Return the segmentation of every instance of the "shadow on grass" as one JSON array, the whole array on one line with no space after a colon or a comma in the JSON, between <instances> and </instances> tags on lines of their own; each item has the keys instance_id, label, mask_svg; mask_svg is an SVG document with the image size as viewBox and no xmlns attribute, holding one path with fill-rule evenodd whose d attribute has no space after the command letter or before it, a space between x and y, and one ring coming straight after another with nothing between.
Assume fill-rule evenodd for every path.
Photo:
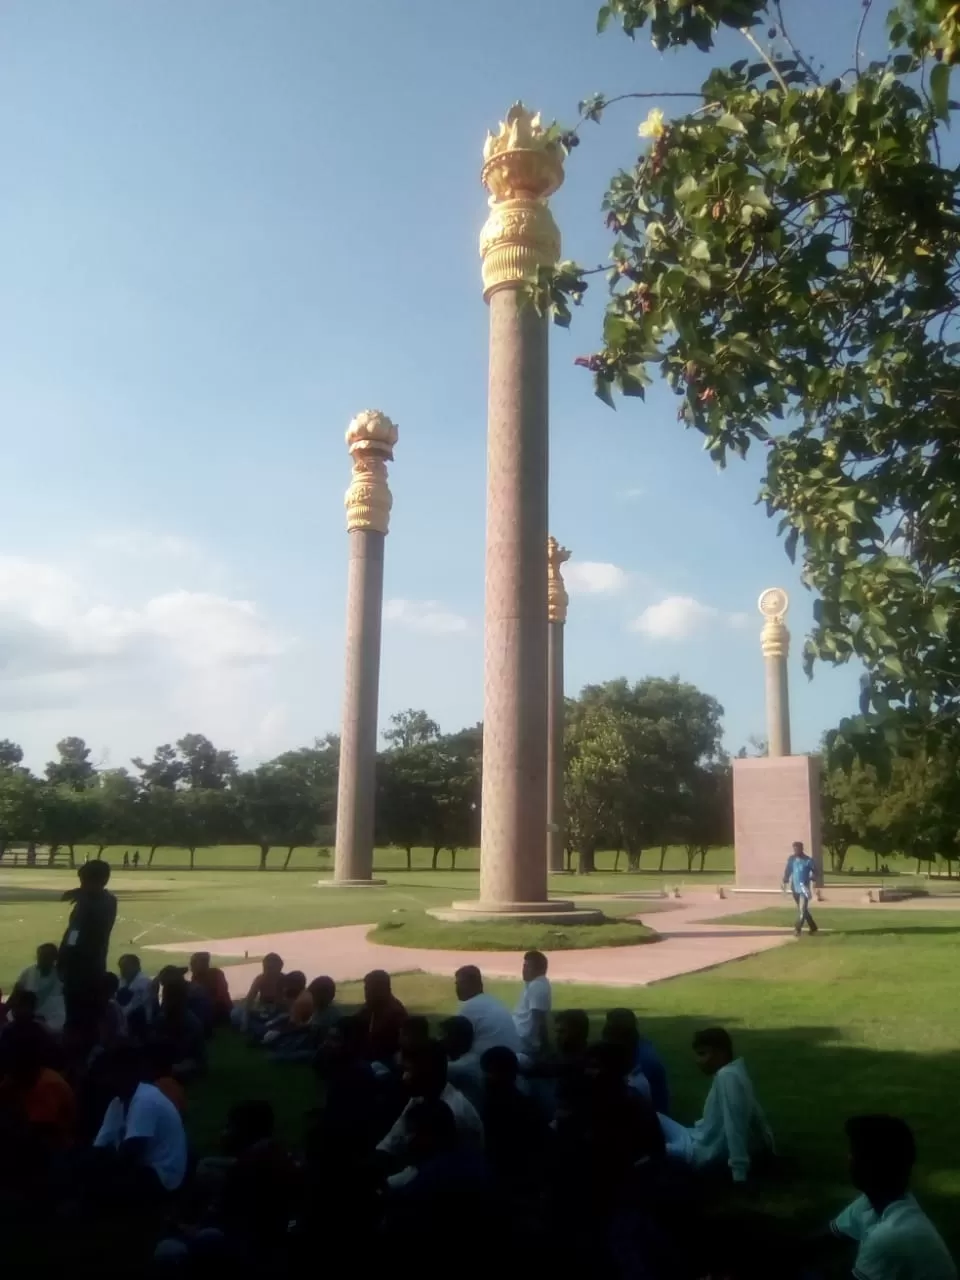
<instances>
[{"instance_id":1,"label":"shadow on grass","mask_svg":"<svg viewBox=\"0 0 960 1280\"><path fill-rule=\"evenodd\" d=\"M898 924L886 927L879 925L862 929L838 929L825 926L833 933L847 933L859 936L922 935L960 935L960 921L955 925L906 925ZM824 918L829 919L825 912Z\"/></svg>"},{"instance_id":2,"label":"shadow on grass","mask_svg":"<svg viewBox=\"0 0 960 1280\"><path fill-rule=\"evenodd\" d=\"M776 1137L780 1159L776 1172L735 1197L722 1195L717 1211L759 1212L771 1220L777 1231L798 1235L825 1222L855 1195L848 1181L844 1121L854 1113L885 1112L903 1116L915 1130L920 1157L914 1188L955 1254L960 1253L960 1176L955 1155L960 1145L960 1110L954 1106L960 1052L924 1053L878 1050L844 1043L845 1029L829 1025L757 1029L726 1019L737 1053L743 1056ZM213 1150L231 1105L246 1098L270 1098L283 1134L296 1147L302 1136L304 1114L318 1103L318 1089L309 1069L270 1064L261 1051L247 1048L239 1037L222 1031L212 1046L210 1075L191 1089L187 1124L200 1155ZM708 1017L649 1015L641 1011L644 1033L656 1044L668 1068L673 1096L673 1115L683 1123L692 1123L700 1114L709 1083L696 1071L690 1044L695 1031L715 1020ZM596 1036L604 1008L643 999L641 993L557 988L554 996L563 1007L587 1007ZM416 976L394 982L409 1011L437 1018L453 1011L454 999L429 1000L430 986ZM342 993L348 1001L356 997L355 985Z\"/></svg>"}]
</instances>

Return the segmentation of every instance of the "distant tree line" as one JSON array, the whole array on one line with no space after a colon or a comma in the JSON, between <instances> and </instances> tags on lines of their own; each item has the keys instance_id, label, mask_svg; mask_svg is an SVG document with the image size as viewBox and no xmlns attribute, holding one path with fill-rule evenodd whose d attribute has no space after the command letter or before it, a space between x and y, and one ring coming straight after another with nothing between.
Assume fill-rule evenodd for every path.
<instances>
[{"instance_id":1,"label":"distant tree line","mask_svg":"<svg viewBox=\"0 0 960 1280\"><path fill-rule=\"evenodd\" d=\"M135 757L128 768L97 768L82 737L63 738L40 777L25 767L20 746L0 740L0 854L25 845L39 861L76 863L76 847L136 847L148 867L161 846L186 848L193 867L198 849L215 844L255 844L264 869L273 851L281 851L285 868L297 847L333 845L335 831L339 740L334 734L245 771L239 768L236 755L195 733L158 747L150 758ZM691 869L714 846L730 843L729 768L720 746L722 708L711 698L676 680L646 680L633 685L624 680L586 688L579 698L567 700L568 862L590 871L598 848L616 848L625 866L636 870L642 849L685 844ZM377 762L376 841L404 849L411 867L413 848L429 847L433 866L455 866L458 851L478 845L480 832L482 725L444 734L426 711L410 709L392 715Z\"/></svg>"},{"instance_id":2,"label":"distant tree line","mask_svg":"<svg viewBox=\"0 0 960 1280\"><path fill-rule=\"evenodd\" d=\"M196 733L158 747L149 759L135 757L128 768L97 768L83 738L65 737L40 777L24 767L20 746L0 740L0 859L11 846L27 847L39 861L75 863L77 846L139 848L148 867L160 847L183 847L193 867L198 849L212 845L253 844L259 849L259 866L289 866L296 848L332 846L335 835L339 739L332 734L245 771L239 768L236 755ZM622 679L585 687L579 697L567 699L565 736L567 867L592 872L598 850L614 850L616 868L639 871L642 853L652 851L662 871L669 847L685 849L688 871L704 870L709 851L732 844L731 762L722 748L722 708L713 697L678 679L648 678L635 683ZM828 738L823 745L823 835L833 871L843 871L850 849L858 845L874 853L876 869L896 857L914 859L918 869L944 863L950 876L960 853L960 764L940 742L932 752L896 757L887 773L831 749ZM392 715L377 762L376 842L404 849L410 868L414 848L430 848L433 867L456 866L457 852L480 843L482 724L445 734L426 711L411 709ZM751 740L751 753L765 753L763 741Z\"/></svg>"}]
</instances>

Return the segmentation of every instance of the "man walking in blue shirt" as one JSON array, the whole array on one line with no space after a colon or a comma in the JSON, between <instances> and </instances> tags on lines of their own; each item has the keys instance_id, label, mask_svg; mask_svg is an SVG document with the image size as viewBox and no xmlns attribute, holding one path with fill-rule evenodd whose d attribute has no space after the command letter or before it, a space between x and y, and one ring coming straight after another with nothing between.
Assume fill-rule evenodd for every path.
<instances>
[{"instance_id":1,"label":"man walking in blue shirt","mask_svg":"<svg viewBox=\"0 0 960 1280\"><path fill-rule=\"evenodd\" d=\"M815 874L815 865L813 860L805 851L802 842L794 842L792 847L793 851L787 861L783 877L783 887L791 889L797 908L797 918L795 926L795 935L801 937L804 923L808 926L811 935L819 931L809 909L809 904L813 893Z\"/></svg>"}]
</instances>

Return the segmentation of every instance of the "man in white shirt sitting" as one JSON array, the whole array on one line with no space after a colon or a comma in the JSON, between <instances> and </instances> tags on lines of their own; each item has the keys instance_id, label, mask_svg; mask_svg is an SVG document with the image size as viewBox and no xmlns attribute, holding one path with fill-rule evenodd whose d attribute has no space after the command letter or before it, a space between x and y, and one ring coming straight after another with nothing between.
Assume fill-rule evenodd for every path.
<instances>
[{"instance_id":1,"label":"man in white shirt sitting","mask_svg":"<svg viewBox=\"0 0 960 1280\"><path fill-rule=\"evenodd\" d=\"M115 1000L124 1011L128 1024L135 1033L142 1033L148 1023L152 1021L156 1003L156 995L153 982L142 970L140 959L136 954L125 954L118 959L118 967L120 981Z\"/></svg>"},{"instance_id":2,"label":"man in white shirt sitting","mask_svg":"<svg viewBox=\"0 0 960 1280\"><path fill-rule=\"evenodd\" d=\"M135 1048L124 1048L116 1051L110 1064L110 1074L115 1094L107 1109L93 1147L114 1153L117 1163L115 1184L125 1196L157 1199L179 1190L186 1176L188 1151L185 1131L178 1109L157 1087L142 1081L142 1057Z\"/></svg>"},{"instance_id":3,"label":"man in white shirt sitting","mask_svg":"<svg viewBox=\"0 0 960 1280\"><path fill-rule=\"evenodd\" d=\"M36 1019L44 1025L48 1031L57 1034L63 1030L65 1019L65 1007L63 985L57 970L59 949L55 943L44 943L37 948L35 964L23 970L16 981L14 991L30 991L36 996Z\"/></svg>"},{"instance_id":4,"label":"man in white shirt sitting","mask_svg":"<svg viewBox=\"0 0 960 1280\"><path fill-rule=\"evenodd\" d=\"M526 953L523 960L522 974L524 986L513 1014L513 1019L520 1041L520 1059L535 1060L543 1056L548 1047L549 1031L549 1019L552 1006L552 987L547 975L548 961L544 954L535 950Z\"/></svg>"},{"instance_id":5,"label":"man in white shirt sitting","mask_svg":"<svg viewBox=\"0 0 960 1280\"><path fill-rule=\"evenodd\" d=\"M457 970L455 974L456 995L461 1002L457 1012L472 1023L474 1031L473 1051L481 1058L487 1049L497 1046L507 1047L516 1053L520 1052L520 1039L511 1013L503 1002L484 992L482 974L476 966L468 965Z\"/></svg>"},{"instance_id":6,"label":"man in white shirt sitting","mask_svg":"<svg viewBox=\"0 0 960 1280\"><path fill-rule=\"evenodd\" d=\"M477 1111L462 1093L450 1084L447 1077L447 1057L442 1045L432 1041L405 1054L403 1065L403 1082L410 1099L401 1115L378 1145L378 1150L405 1165L411 1135L407 1120L408 1114L417 1103L439 1100L445 1103L452 1113L459 1142L468 1147L482 1149L484 1142L483 1124ZM399 1186L412 1177L415 1171L409 1167L404 1167L403 1171L388 1180L391 1186Z\"/></svg>"},{"instance_id":7,"label":"man in white shirt sitting","mask_svg":"<svg viewBox=\"0 0 960 1280\"><path fill-rule=\"evenodd\" d=\"M858 1249L853 1268L854 1280L957 1280L958 1271L941 1236L909 1191L910 1174L916 1158L915 1141L909 1126L901 1119L880 1114L849 1119L845 1127L850 1146L851 1182L863 1193L830 1224L834 1235L857 1242Z\"/></svg>"},{"instance_id":8,"label":"man in white shirt sitting","mask_svg":"<svg viewBox=\"0 0 960 1280\"><path fill-rule=\"evenodd\" d=\"M693 1127L687 1128L661 1114L659 1119L666 1143L667 1156L701 1170L727 1165L735 1183L746 1183L753 1156L763 1150L773 1151L773 1137L755 1094L743 1060L734 1058L733 1045L728 1032L721 1028L710 1028L696 1033L693 1040L693 1049L701 1071L712 1078L702 1117Z\"/></svg>"}]
</instances>

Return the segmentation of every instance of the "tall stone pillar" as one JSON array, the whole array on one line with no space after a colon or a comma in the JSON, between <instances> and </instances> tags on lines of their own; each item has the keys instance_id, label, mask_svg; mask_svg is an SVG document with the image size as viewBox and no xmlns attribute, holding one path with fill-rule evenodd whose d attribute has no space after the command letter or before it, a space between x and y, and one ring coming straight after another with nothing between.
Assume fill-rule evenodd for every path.
<instances>
[{"instance_id":1,"label":"tall stone pillar","mask_svg":"<svg viewBox=\"0 0 960 1280\"><path fill-rule=\"evenodd\" d=\"M787 663L789 652L789 632L784 622L789 605L787 593L778 587L764 590L759 599L758 607L765 620L761 635L761 644L765 667L766 710L768 753L771 758L791 755L789 696Z\"/></svg>"},{"instance_id":2,"label":"tall stone pillar","mask_svg":"<svg viewBox=\"0 0 960 1280\"><path fill-rule=\"evenodd\" d=\"M547 909L547 632L543 616L543 585L547 575L548 499L548 316L539 313L527 295L541 268L557 263L561 237L546 200L564 181L562 147L519 102L486 142L481 177L490 194L490 213L480 238L483 292L490 309L486 534L484 698L480 909L500 913Z\"/></svg>"},{"instance_id":3,"label":"tall stone pillar","mask_svg":"<svg viewBox=\"0 0 960 1280\"><path fill-rule=\"evenodd\" d=\"M345 498L349 544L345 680L339 770L334 886L383 884L372 879L373 863L379 677L383 589L384 548L392 502L385 463L392 460L398 432L393 422L379 411L367 410L355 416L347 431L346 440L353 464L352 480Z\"/></svg>"},{"instance_id":4,"label":"tall stone pillar","mask_svg":"<svg viewBox=\"0 0 960 1280\"><path fill-rule=\"evenodd\" d=\"M565 838L564 769L564 636L568 599L561 572L561 565L570 559L571 552L560 546L552 535L548 540L548 748L547 807L548 872L558 873L564 871Z\"/></svg>"}]
</instances>

